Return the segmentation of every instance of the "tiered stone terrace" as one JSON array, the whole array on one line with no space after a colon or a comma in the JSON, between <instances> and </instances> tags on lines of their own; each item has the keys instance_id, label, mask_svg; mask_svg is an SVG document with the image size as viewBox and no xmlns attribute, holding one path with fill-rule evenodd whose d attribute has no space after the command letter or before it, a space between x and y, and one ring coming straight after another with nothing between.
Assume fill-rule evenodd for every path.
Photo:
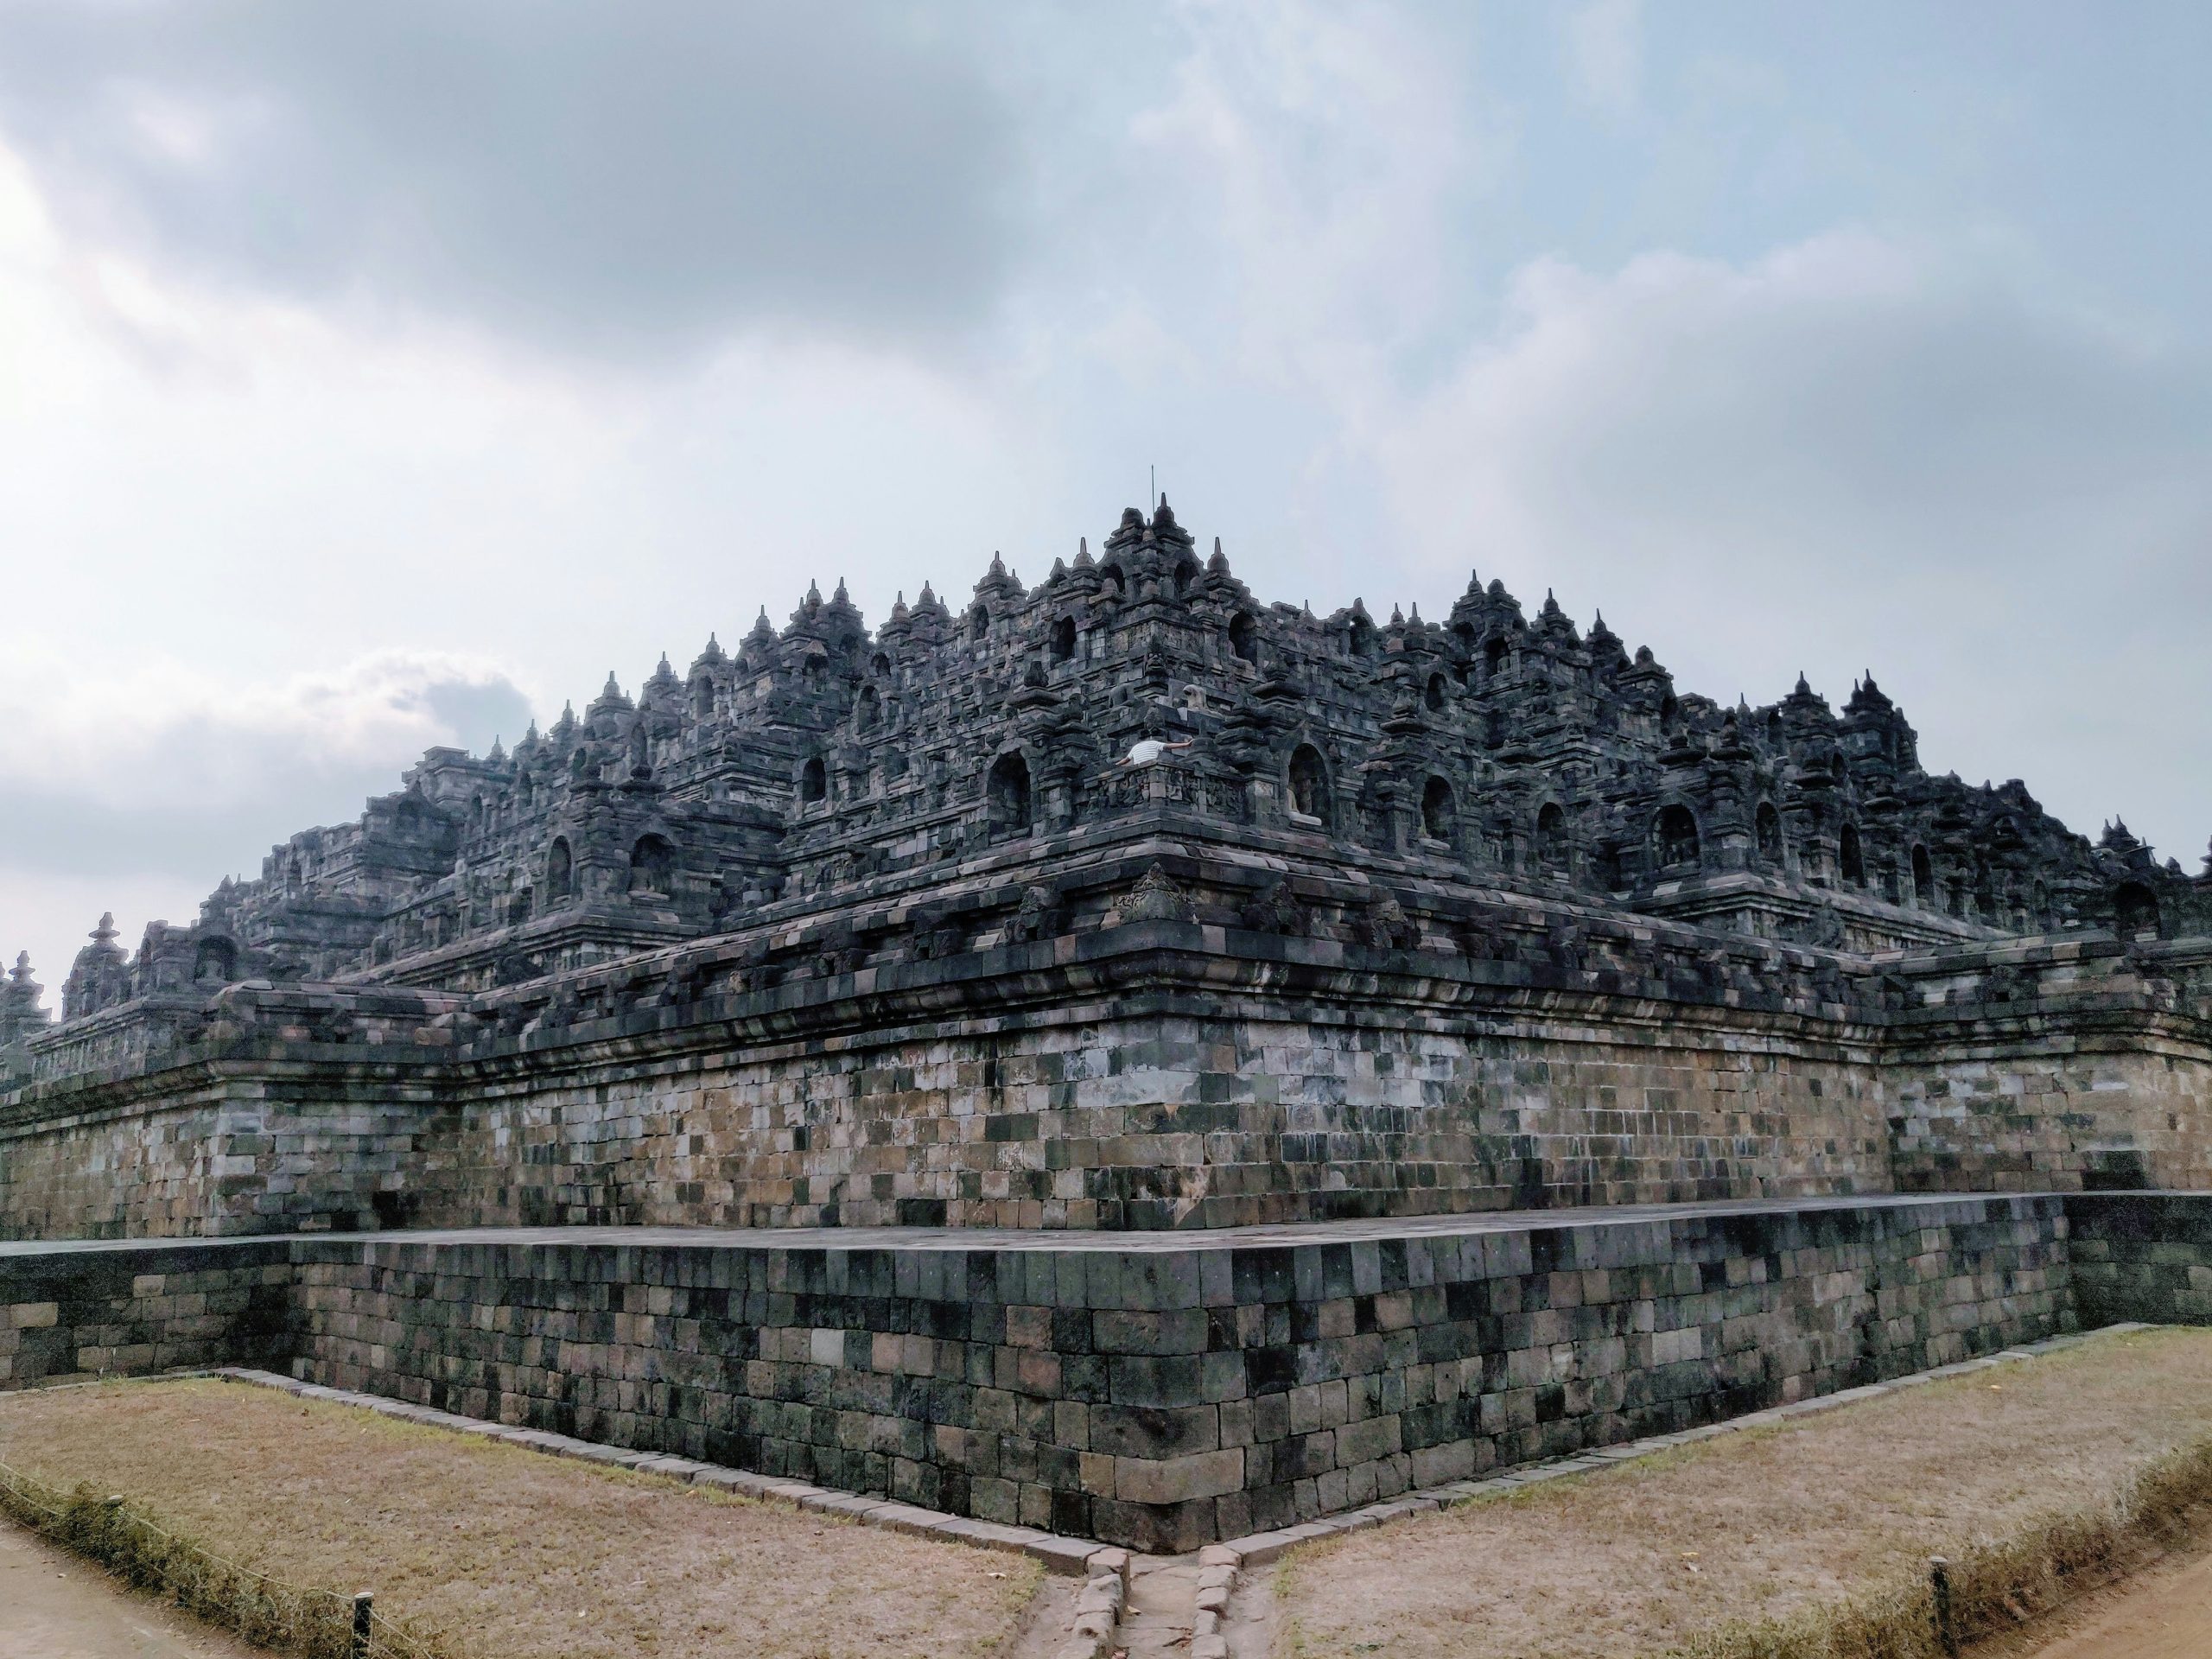
<instances>
[{"instance_id":1,"label":"tiered stone terrace","mask_svg":"<svg viewBox=\"0 0 2212 1659\"><path fill-rule=\"evenodd\" d=\"M297 834L183 925L149 925L131 952L104 918L48 1020L27 962L0 990L0 1291L3 1379L230 1360L949 1509L1160 1548L1283 1525L1440 1478L1912 1370L2106 1317L2202 1317L2198 1189L2212 1188L2212 879L2163 861L2116 822L2094 843L2052 819L2025 789L1928 773L1904 715L1866 677L1839 714L1806 684L1757 709L1681 693L1649 652L1475 582L1440 622L1262 604L1160 504L1027 588L998 560L958 613L925 588L871 634L842 591L622 690L486 757L435 749L353 823ZM2099 1205L2141 1203L2086 1242Z\"/></svg>"}]
</instances>

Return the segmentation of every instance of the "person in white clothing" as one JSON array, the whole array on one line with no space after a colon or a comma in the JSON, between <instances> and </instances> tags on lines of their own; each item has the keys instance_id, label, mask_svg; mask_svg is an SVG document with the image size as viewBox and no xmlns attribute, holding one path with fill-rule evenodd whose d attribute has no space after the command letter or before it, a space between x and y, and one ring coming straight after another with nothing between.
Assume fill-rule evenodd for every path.
<instances>
[{"instance_id":1,"label":"person in white clothing","mask_svg":"<svg viewBox=\"0 0 2212 1659\"><path fill-rule=\"evenodd\" d=\"M1185 749L1193 746L1194 740L1168 741L1155 738L1146 738L1135 742L1120 764L1138 767L1155 762L1167 751Z\"/></svg>"}]
</instances>

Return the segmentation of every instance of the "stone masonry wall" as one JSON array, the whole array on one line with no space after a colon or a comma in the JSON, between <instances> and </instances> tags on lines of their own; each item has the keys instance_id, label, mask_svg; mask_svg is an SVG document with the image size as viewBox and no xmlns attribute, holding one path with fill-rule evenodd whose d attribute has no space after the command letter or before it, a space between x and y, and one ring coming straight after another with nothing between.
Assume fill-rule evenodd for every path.
<instances>
[{"instance_id":1,"label":"stone masonry wall","mask_svg":"<svg viewBox=\"0 0 2212 1659\"><path fill-rule=\"evenodd\" d=\"M222 1225L219 1214L219 1173L213 1163L219 1093L170 1074L152 1087L88 1091L64 1109L19 1124L0 1123L0 1238L162 1236L203 1236L243 1230Z\"/></svg>"},{"instance_id":2,"label":"stone masonry wall","mask_svg":"<svg viewBox=\"0 0 2212 1659\"><path fill-rule=\"evenodd\" d=\"M2212 1186L2212 1030L2168 981L2080 945L2035 948L2050 962L1900 970L1850 995L1812 976L1770 988L1747 957L1698 976L1634 976L1576 962L1568 944L1544 961L1489 959L1142 919L1087 932L672 1003L599 996L596 1012L456 1030L432 1023L370 1033L285 1011L155 1070L40 1083L0 1101L0 1236L167 1236L397 1226L639 1223L695 1225L928 1224L1139 1230L1619 1203L1887 1192Z\"/></svg>"},{"instance_id":3,"label":"stone masonry wall","mask_svg":"<svg viewBox=\"0 0 2212 1659\"><path fill-rule=\"evenodd\" d=\"M634 1223L725 1225L883 1224L1152 1229L1569 1205L1881 1190L1887 1183L1885 1130L1862 1063L1743 1024L1722 1029L1522 1021L1511 1036L1475 1020L1232 1019L1166 1011L1148 1017L923 1028L891 1041L799 1044L671 1065L618 1057L470 1092L419 1215L442 1224Z\"/></svg>"},{"instance_id":4,"label":"stone masonry wall","mask_svg":"<svg viewBox=\"0 0 2212 1659\"><path fill-rule=\"evenodd\" d=\"M0 1246L0 1389L228 1363L264 1363L289 1351L294 1268L285 1241L270 1240L45 1249Z\"/></svg>"},{"instance_id":5,"label":"stone masonry wall","mask_svg":"<svg viewBox=\"0 0 2212 1659\"><path fill-rule=\"evenodd\" d=\"M2212 1177L2212 1070L2201 1046L2137 1035L2126 1044L2099 1040L2096 1030L2063 1027L1955 1043L1948 1053L1899 1061L1888 1068L1886 1079L1892 1139L1891 1173L1898 1191L2059 1191L2203 1186Z\"/></svg>"},{"instance_id":6,"label":"stone masonry wall","mask_svg":"<svg viewBox=\"0 0 2212 1659\"><path fill-rule=\"evenodd\" d=\"M2114 1193L2081 1195L2067 1200L2073 1229L2073 1267L2075 1298L2085 1326L2133 1319L2152 1323L2212 1324L2212 1199L2200 1195Z\"/></svg>"},{"instance_id":7,"label":"stone masonry wall","mask_svg":"<svg viewBox=\"0 0 2212 1659\"><path fill-rule=\"evenodd\" d=\"M2059 1199L2015 1198L1774 1211L1244 1248L1224 1242L1150 1250L734 1249L648 1243L303 1246L297 1376L626 1446L689 1455L972 1515L1166 1551L1275 1527L1482 1471L1656 1433L1972 1356L2067 1328L2065 1217Z\"/></svg>"},{"instance_id":8,"label":"stone masonry wall","mask_svg":"<svg viewBox=\"0 0 2212 1659\"><path fill-rule=\"evenodd\" d=\"M235 1360L478 1415L891 1496L951 1511L1165 1550L1283 1524L1473 1472L1685 1426L2031 1340L2072 1324L2066 1199L2023 1198L1825 1200L1781 1207L1321 1226L1281 1235L963 1236L919 1229L741 1236L589 1229L149 1244L0 1246L0 1288L13 1366L0 1382Z\"/></svg>"},{"instance_id":9,"label":"stone masonry wall","mask_svg":"<svg viewBox=\"0 0 2212 1659\"><path fill-rule=\"evenodd\" d=\"M323 1054L203 1065L89 1092L76 1109L21 1126L0 1125L0 1237L168 1237L372 1229L410 1222L437 1165L435 1142L450 1129L437 1082L400 1068Z\"/></svg>"}]
</instances>

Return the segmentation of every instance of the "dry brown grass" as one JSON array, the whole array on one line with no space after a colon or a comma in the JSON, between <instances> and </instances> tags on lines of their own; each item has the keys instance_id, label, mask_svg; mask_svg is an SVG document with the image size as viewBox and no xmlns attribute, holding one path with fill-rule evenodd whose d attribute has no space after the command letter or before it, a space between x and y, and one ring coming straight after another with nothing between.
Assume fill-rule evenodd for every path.
<instances>
[{"instance_id":1,"label":"dry brown grass","mask_svg":"<svg viewBox=\"0 0 2212 1659\"><path fill-rule=\"evenodd\" d=\"M2070 1351L1914 1389L1777 1427L1718 1439L1641 1462L1361 1533L1294 1555L1281 1573L1287 1645L1302 1659L1374 1654L1476 1659L1651 1654L1688 1644L1721 1624L1794 1618L1885 1586L1916 1585L1929 1554L1975 1554L2049 1529L2053 1517L2107 1515L2145 1465L2212 1437L2212 1332L2164 1331L2101 1338Z\"/></svg>"},{"instance_id":2,"label":"dry brown grass","mask_svg":"<svg viewBox=\"0 0 2212 1659\"><path fill-rule=\"evenodd\" d=\"M392 1421L364 1410L211 1381L119 1383L0 1396L0 1459L53 1485L127 1493L135 1507L211 1548L291 1582L345 1592L372 1587L380 1610L440 1633L444 1647L484 1659L632 1655L677 1659L740 1652L768 1659L888 1659L990 1653L1006 1645L1038 1580L1036 1564L1014 1556L914 1537Z\"/></svg>"}]
</instances>

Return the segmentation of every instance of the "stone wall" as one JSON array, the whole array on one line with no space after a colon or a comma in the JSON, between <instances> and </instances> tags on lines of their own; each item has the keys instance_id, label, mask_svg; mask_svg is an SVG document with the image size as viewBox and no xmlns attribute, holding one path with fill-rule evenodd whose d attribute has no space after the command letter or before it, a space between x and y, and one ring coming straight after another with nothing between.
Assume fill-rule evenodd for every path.
<instances>
[{"instance_id":1,"label":"stone wall","mask_svg":"<svg viewBox=\"0 0 2212 1659\"><path fill-rule=\"evenodd\" d=\"M294 1265L285 1241L253 1241L69 1247L60 1250L0 1246L0 1389L228 1363L264 1364L291 1351Z\"/></svg>"},{"instance_id":2,"label":"stone wall","mask_svg":"<svg viewBox=\"0 0 2212 1659\"><path fill-rule=\"evenodd\" d=\"M1282 1525L1473 1472L1687 1426L2029 1341L2072 1324L2064 1198L1831 1200L1779 1207L1320 1225L1269 1235L965 1235L921 1229L737 1234L556 1229L187 1244L5 1246L0 1285L21 1359L8 1380L236 1359L459 1412L893 1497L950 1511L1164 1550Z\"/></svg>"},{"instance_id":3,"label":"stone wall","mask_svg":"<svg viewBox=\"0 0 2212 1659\"><path fill-rule=\"evenodd\" d=\"M365 1063L301 1046L295 1051L188 1067L75 1091L67 1111L43 1116L35 1125L0 1125L0 1237L163 1237L372 1229L413 1221L451 1122L439 1111L440 1081L403 1065Z\"/></svg>"},{"instance_id":4,"label":"stone wall","mask_svg":"<svg viewBox=\"0 0 2212 1659\"><path fill-rule=\"evenodd\" d=\"M1883 1051L1897 1191L2031 1191L2205 1187L2212 1179L2212 1045L2207 1042L2207 1005L2193 982L2203 953L2195 947L2126 945L2109 940L2019 942L1898 963Z\"/></svg>"},{"instance_id":5,"label":"stone wall","mask_svg":"<svg viewBox=\"0 0 2212 1659\"><path fill-rule=\"evenodd\" d=\"M457 1112L449 1186L426 1198L423 1217L461 1224L616 1222L734 1225L895 1224L1138 1229L1471 1211L1512 1207L1878 1190L1886 1185L1886 1134L1863 1068L1743 1022L1601 1027L1563 1017L1521 1019L1510 1035L1481 1016L1398 1014L1296 1020L1262 1007L1243 1015L1225 1000L1171 1001L1146 1013L950 1020L896 1033L644 1063L613 1044L573 1067L471 1087Z\"/></svg>"},{"instance_id":6,"label":"stone wall","mask_svg":"<svg viewBox=\"0 0 2212 1659\"><path fill-rule=\"evenodd\" d=\"M2189 977L2202 950L2164 979L2108 942L2007 948L2011 960L1902 962L1852 980L1832 963L1755 940L1689 953L1685 931L1651 923L1640 974L1538 925L1550 913L1532 906L1485 956L1250 931L1156 918L913 962L681 997L645 996L614 971L534 989L531 1001L360 1017L352 993L284 994L260 1025L235 988L186 1058L136 1071L40 1083L0 1102L0 1236L203 1235L405 1224L953 1225L1146 1230L1598 1204L1923 1191L2212 1185L2212 1039ZM646 987L724 973L710 962L645 977Z\"/></svg>"},{"instance_id":7,"label":"stone wall","mask_svg":"<svg viewBox=\"0 0 2212 1659\"><path fill-rule=\"evenodd\" d=\"M440 1407L1155 1550L1281 1526L1477 1471L1657 1433L1961 1358L2067 1329L2065 1221L2060 1200L2024 1198L1815 1208L1239 1247L1221 1240L1147 1250L730 1248L669 1243L376 1243L310 1251L302 1269L297 1376Z\"/></svg>"},{"instance_id":8,"label":"stone wall","mask_svg":"<svg viewBox=\"0 0 2212 1659\"><path fill-rule=\"evenodd\" d=\"M2083 1324L2094 1325L2130 1319L2152 1323L2212 1324L2212 1200L2201 1196L2153 1193L2082 1195L2068 1200L2073 1230L2074 1290Z\"/></svg>"},{"instance_id":9,"label":"stone wall","mask_svg":"<svg viewBox=\"0 0 2212 1659\"><path fill-rule=\"evenodd\" d=\"M207 1087L204 1075L189 1082L174 1071L143 1082L72 1090L72 1097L31 1122L0 1122L0 1238L192 1236L246 1230L226 1224L220 1202L219 1174L213 1159L220 1098Z\"/></svg>"},{"instance_id":10,"label":"stone wall","mask_svg":"<svg viewBox=\"0 0 2212 1659\"><path fill-rule=\"evenodd\" d=\"M1897 1061L1885 1072L1892 1134L1891 1177L1899 1191L2053 1191L2202 1186L2212 1165L2212 1066L2200 1046L2152 1033L2131 1033L2123 1044L2071 1023L2003 1033L1991 1041L1957 1043L1948 1054Z\"/></svg>"}]
</instances>

